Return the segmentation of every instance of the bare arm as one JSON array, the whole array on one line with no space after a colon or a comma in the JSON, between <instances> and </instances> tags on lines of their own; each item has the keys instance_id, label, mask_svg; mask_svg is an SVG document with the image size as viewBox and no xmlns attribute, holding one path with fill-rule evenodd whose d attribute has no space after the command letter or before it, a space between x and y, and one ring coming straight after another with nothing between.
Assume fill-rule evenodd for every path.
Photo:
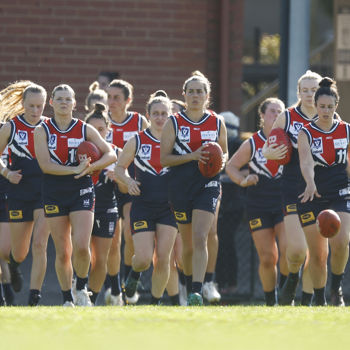
<instances>
[{"instance_id":1,"label":"bare arm","mask_svg":"<svg viewBox=\"0 0 350 350\"><path fill-rule=\"evenodd\" d=\"M34 140L36 157L38 161L40 167L43 173L55 175L65 175L80 174L84 169L88 167L90 162L90 158L82 162L77 166L67 166L55 163L51 161L47 141L47 136L42 126L36 126L34 133Z\"/></svg>"},{"instance_id":2,"label":"bare arm","mask_svg":"<svg viewBox=\"0 0 350 350\"><path fill-rule=\"evenodd\" d=\"M299 197L303 203L309 200L312 201L314 198L314 196L321 197L318 192L314 180L314 160L313 160L310 147L306 133L304 131L300 131L298 138L298 145L299 159L301 171L302 174L306 183L306 187L303 193Z\"/></svg>"},{"instance_id":3,"label":"bare arm","mask_svg":"<svg viewBox=\"0 0 350 350\"><path fill-rule=\"evenodd\" d=\"M250 161L251 153L251 146L249 140L246 140L235 153L228 162L226 166L226 172L232 181L239 185L243 187L247 187L253 185L257 183L259 179L256 174L247 174L246 170L239 170Z\"/></svg>"},{"instance_id":4,"label":"bare arm","mask_svg":"<svg viewBox=\"0 0 350 350\"><path fill-rule=\"evenodd\" d=\"M160 160L162 167L168 167L175 166L187 163L194 160L198 160L205 163L208 158L206 156L207 152L202 151L203 146L202 146L192 153L188 153L183 155L176 155L172 154L173 149L175 142L175 131L171 120L169 118L163 128L160 145ZM226 147L226 153L227 151L227 145Z\"/></svg>"},{"instance_id":5,"label":"bare arm","mask_svg":"<svg viewBox=\"0 0 350 350\"><path fill-rule=\"evenodd\" d=\"M115 170L115 174L118 182L120 182L125 185L128 189L128 193L131 195L140 195L141 192L139 188L140 184L141 183L131 178L127 170L129 166L134 159L136 150L136 140L133 136L125 145L121 154L118 160Z\"/></svg>"},{"instance_id":6,"label":"bare arm","mask_svg":"<svg viewBox=\"0 0 350 350\"><path fill-rule=\"evenodd\" d=\"M228 159L228 154L227 135L227 131L223 116L218 115L221 121L221 126L218 142L222 149L223 153L223 160L222 169L224 168L226 163Z\"/></svg>"}]
</instances>

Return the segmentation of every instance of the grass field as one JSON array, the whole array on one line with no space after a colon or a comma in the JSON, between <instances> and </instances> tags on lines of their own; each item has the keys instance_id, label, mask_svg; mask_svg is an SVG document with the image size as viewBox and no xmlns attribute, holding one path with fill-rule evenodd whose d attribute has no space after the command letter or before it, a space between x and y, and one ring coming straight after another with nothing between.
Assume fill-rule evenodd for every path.
<instances>
[{"instance_id":1,"label":"grass field","mask_svg":"<svg viewBox=\"0 0 350 350\"><path fill-rule=\"evenodd\" d=\"M124 349L162 349L166 350L175 349L181 350L186 349L223 349L246 350L253 349L266 350L277 349L282 350L291 349L295 350L306 349L328 350L345 349L350 345L350 338L348 334L350 326L350 308L331 308L281 307L269 308L261 306L193 307L165 307L138 306L134 307L106 307L84 308L40 307L34 308L22 307L0 308L0 345L2 349L23 349L27 350L42 349L54 350L79 349L113 350Z\"/></svg>"}]
</instances>

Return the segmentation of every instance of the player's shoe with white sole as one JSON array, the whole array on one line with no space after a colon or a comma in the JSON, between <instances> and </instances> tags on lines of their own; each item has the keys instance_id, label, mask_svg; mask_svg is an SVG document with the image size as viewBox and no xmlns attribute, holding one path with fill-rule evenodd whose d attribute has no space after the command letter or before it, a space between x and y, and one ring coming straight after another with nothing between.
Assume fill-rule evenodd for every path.
<instances>
[{"instance_id":1,"label":"player's shoe with white sole","mask_svg":"<svg viewBox=\"0 0 350 350\"><path fill-rule=\"evenodd\" d=\"M92 304L90 298L91 292L88 292L86 288L84 288L84 289L76 291L76 298L74 301L76 306L85 306L89 307L93 305Z\"/></svg>"},{"instance_id":2,"label":"player's shoe with white sole","mask_svg":"<svg viewBox=\"0 0 350 350\"><path fill-rule=\"evenodd\" d=\"M118 294L120 295L116 295L116 296L111 294L110 297L110 304L108 305L117 306L123 306L124 304L122 293Z\"/></svg>"},{"instance_id":3,"label":"player's shoe with white sole","mask_svg":"<svg viewBox=\"0 0 350 350\"><path fill-rule=\"evenodd\" d=\"M220 301L221 300L221 296L219 292L217 290L214 282L212 281L208 282L205 282L203 285L202 289L203 293L203 297L210 303L216 303Z\"/></svg>"}]
</instances>

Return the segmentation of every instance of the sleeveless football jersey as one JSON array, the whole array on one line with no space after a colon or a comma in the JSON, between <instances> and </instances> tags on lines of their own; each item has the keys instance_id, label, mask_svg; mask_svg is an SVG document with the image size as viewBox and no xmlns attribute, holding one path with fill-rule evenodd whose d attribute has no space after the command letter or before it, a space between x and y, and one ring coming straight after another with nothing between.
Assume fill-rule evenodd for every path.
<instances>
[{"instance_id":1,"label":"sleeveless football jersey","mask_svg":"<svg viewBox=\"0 0 350 350\"><path fill-rule=\"evenodd\" d=\"M249 173L258 175L259 179L258 183L255 185L247 187L247 203L250 209L252 207L262 210L266 209L270 211L274 210L278 210L282 208L281 198L280 179L283 170L283 166L278 165L275 161L266 159L262 153L262 149L266 141L266 137L261 129L254 134L249 140L251 148L251 157L249 163Z\"/></svg>"},{"instance_id":2,"label":"sleeveless football jersey","mask_svg":"<svg viewBox=\"0 0 350 350\"><path fill-rule=\"evenodd\" d=\"M350 194L348 187L348 178L346 170L347 164L347 153L350 136L350 127L348 123L341 121L334 121L332 128L328 131L322 130L313 122L306 125L302 130L306 133L310 146L313 159L315 163L315 183L318 191L324 199L332 199L342 197Z\"/></svg>"},{"instance_id":3,"label":"sleeveless football jersey","mask_svg":"<svg viewBox=\"0 0 350 350\"><path fill-rule=\"evenodd\" d=\"M188 118L185 113L178 113L170 117L174 126L175 134L175 142L172 154L181 155L191 153L207 142L213 141L217 143L221 126L221 121L215 113L211 111L207 111L203 116L200 121L195 122ZM170 167L170 173L169 177L170 185L169 189L176 191L180 189L186 193L194 193L210 183L217 185L219 180L219 174L213 178L205 178L200 172L198 168L198 161L192 161L176 166Z\"/></svg>"},{"instance_id":4,"label":"sleeveless football jersey","mask_svg":"<svg viewBox=\"0 0 350 350\"><path fill-rule=\"evenodd\" d=\"M168 168L163 168L160 163L160 141L153 136L149 129L147 129L135 135L136 143L136 148L134 161L135 167L135 179L141 183L140 190L142 195L138 196L134 196L132 201L140 201L147 202L148 205L154 206L168 202Z\"/></svg>"},{"instance_id":5,"label":"sleeveless football jersey","mask_svg":"<svg viewBox=\"0 0 350 350\"><path fill-rule=\"evenodd\" d=\"M111 130L108 134L106 138L107 142L111 143L122 149L127 141L140 131L142 130L142 115L136 112L128 112L126 119L122 123L118 123L110 119L111 125Z\"/></svg>"},{"instance_id":6,"label":"sleeveless football jersey","mask_svg":"<svg viewBox=\"0 0 350 350\"><path fill-rule=\"evenodd\" d=\"M286 180L294 183L302 181L302 178L300 170L299 159L297 144L298 144L298 135L303 126L311 122L311 120L302 112L300 106L288 108L285 112L286 123L285 126L285 130L291 141L293 148L291 159L289 163L284 166L283 173L283 177L282 181Z\"/></svg>"},{"instance_id":7,"label":"sleeveless football jersey","mask_svg":"<svg viewBox=\"0 0 350 350\"><path fill-rule=\"evenodd\" d=\"M10 184L9 195L13 198L20 198L23 200L30 200L35 199L40 195L41 191L40 181L41 181L42 172L35 157L34 142L34 129L48 118L44 117L41 117L40 121L35 125L30 124L25 120L24 115L20 115L10 120L11 131L8 142L8 146L10 154L10 170L21 170L22 178L18 184Z\"/></svg>"}]
</instances>

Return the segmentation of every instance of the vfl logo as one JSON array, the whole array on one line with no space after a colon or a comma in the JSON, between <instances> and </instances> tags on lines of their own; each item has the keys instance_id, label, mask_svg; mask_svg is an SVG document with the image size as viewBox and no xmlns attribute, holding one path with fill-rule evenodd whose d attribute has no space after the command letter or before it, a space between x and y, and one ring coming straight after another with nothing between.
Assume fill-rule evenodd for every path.
<instances>
[{"instance_id":1,"label":"vfl logo","mask_svg":"<svg viewBox=\"0 0 350 350\"><path fill-rule=\"evenodd\" d=\"M57 135L55 134L51 134L49 137L48 144L48 148L52 150L56 150L57 146Z\"/></svg>"},{"instance_id":2,"label":"vfl logo","mask_svg":"<svg viewBox=\"0 0 350 350\"><path fill-rule=\"evenodd\" d=\"M318 137L320 138L314 138L312 142L311 149L312 153L315 154L319 153L323 153L323 146L322 137Z\"/></svg>"},{"instance_id":3,"label":"vfl logo","mask_svg":"<svg viewBox=\"0 0 350 350\"><path fill-rule=\"evenodd\" d=\"M24 145L24 146L28 145L28 136L27 131L19 131L17 135L18 135L17 141L19 145Z\"/></svg>"},{"instance_id":4,"label":"vfl logo","mask_svg":"<svg viewBox=\"0 0 350 350\"><path fill-rule=\"evenodd\" d=\"M262 149L258 149L258 152L256 154L256 159L258 163L262 164L266 164L267 162L266 158L263 156ZM270 141L270 137L269 139L269 143L273 143L276 141ZM276 138L276 136L271 136L271 138Z\"/></svg>"},{"instance_id":5,"label":"vfl logo","mask_svg":"<svg viewBox=\"0 0 350 350\"><path fill-rule=\"evenodd\" d=\"M182 142L190 142L190 128L188 127L182 126L180 127L179 140Z\"/></svg>"},{"instance_id":6,"label":"vfl logo","mask_svg":"<svg viewBox=\"0 0 350 350\"><path fill-rule=\"evenodd\" d=\"M151 158L152 149L152 145L146 144L142 144L141 147L139 155L142 160L150 160Z\"/></svg>"},{"instance_id":7,"label":"vfl logo","mask_svg":"<svg viewBox=\"0 0 350 350\"><path fill-rule=\"evenodd\" d=\"M293 135L293 136L297 137L300 131L303 126L303 123L297 122L293 122L293 126L291 130L290 130Z\"/></svg>"},{"instance_id":8,"label":"vfl logo","mask_svg":"<svg viewBox=\"0 0 350 350\"><path fill-rule=\"evenodd\" d=\"M109 131L106 137L106 141L110 143L112 143L113 139L113 131L112 129L110 130Z\"/></svg>"}]
</instances>

